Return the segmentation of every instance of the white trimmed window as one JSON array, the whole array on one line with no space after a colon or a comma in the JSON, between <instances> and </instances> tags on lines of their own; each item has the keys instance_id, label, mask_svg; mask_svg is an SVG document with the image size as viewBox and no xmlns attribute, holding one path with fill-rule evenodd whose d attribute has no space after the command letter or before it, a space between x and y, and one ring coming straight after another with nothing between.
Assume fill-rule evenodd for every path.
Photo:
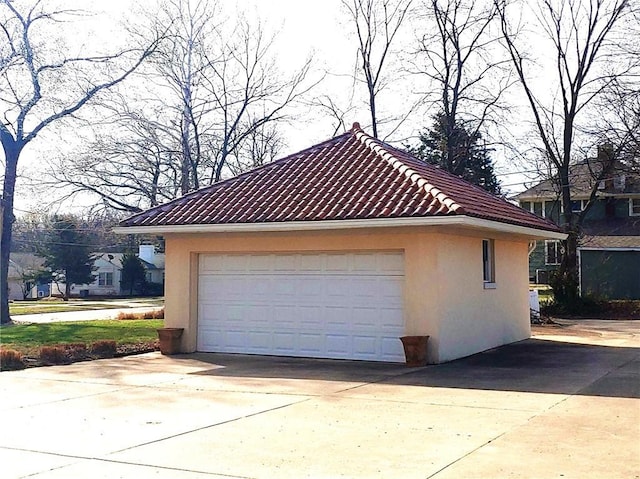
<instances>
[{"instance_id":1,"label":"white trimmed window","mask_svg":"<svg viewBox=\"0 0 640 479\"><path fill-rule=\"evenodd\" d=\"M576 213L580 213L581 212L585 209L588 202L588 200L572 200L571 202L571 206L572 212Z\"/></svg>"},{"instance_id":2,"label":"white trimmed window","mask_svg":"<svg viewBox=\"0 0 640 479\"><path fill-rule=\"evenodd\" d=\"M98 285L101 286L113 286L113 273L111 272L100 272L98 275Z\"/></svg>"},{"instance_id":3,"label":"white trimmed window","mask_svg":"<svg viewBox=\"0 0 640 479\"><path fill-rule=\"evenodd\" d=\"M638 198L629 198L629 215L632 216L640 216L640 197L636 197Z\"/></svg>"},{"instance_id":4,"label":"white trimmed window","mask_svg":"<svg viewBox=\"0 0 640 479\"><path fill-rule=\"evenodd\" d=\"M495 245L493 239L483 239L482 242L483 275L483 281L486 287L490 287L495 284Z\"/></svg>"},{"instance_id":5,"label":"white trimmed window","mask_svg":"<svg viewBox=\"0 0 640 479\"><path fill-rule=\"evenodd\" d=\"M532 202L526 202L528 207L524 209L526 209L532 213L540 217L546 217L546 203L544 200L540 202L530 201Z\"/></svg>"},{"instance_id":6,"label":"white trimmed window","mask_svg":"<svg viewBox=\"0 0 640 479\"><path fill-rule=\"evenodd\" d=\"M556 265L560 264L562 257L562 246L560 240L545 240L545 265Z\"/></svg>"}]
</instances>

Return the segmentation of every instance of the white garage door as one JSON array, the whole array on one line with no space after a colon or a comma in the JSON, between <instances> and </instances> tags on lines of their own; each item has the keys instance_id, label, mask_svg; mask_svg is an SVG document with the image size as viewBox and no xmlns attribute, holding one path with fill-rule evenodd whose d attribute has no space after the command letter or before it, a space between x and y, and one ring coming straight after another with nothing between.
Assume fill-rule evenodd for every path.
<instances>
[{"instance_id":1,"label":"white garage door","mask_svg":"<svg viewBox=\"0 0 640 479\"><path fill-rule=\"evenodd\" d=\"M200 255L198 318L198 350L208 352L227 352L308 357L353 359L403 362L404 356L399 337L403 335L403 302L404 260L402 252L368 252L364 253L347 253L212 255Z\"/></svg>"}]
</instances>

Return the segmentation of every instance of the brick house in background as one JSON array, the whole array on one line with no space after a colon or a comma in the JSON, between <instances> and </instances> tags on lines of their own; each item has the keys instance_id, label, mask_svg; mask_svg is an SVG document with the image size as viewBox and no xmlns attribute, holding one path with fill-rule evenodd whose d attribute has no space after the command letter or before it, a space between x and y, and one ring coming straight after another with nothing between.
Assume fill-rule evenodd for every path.
<instances>
[{"instance_id":1,"label":"brick house in background","mask_svg":"<svg viewBox=\"0 0 640 479\"><path fill-rule=\"evenodd\" d=\"M598 184L595 201L587 211L578 250L580 287L582 294L589 293L613 299L640 299L640 172L631 168L617 167L611 176ZM515 197L522 208L539 216L559 223L561 211L559 196L555 182L546 179ZM562 257L561 241L556 240L537 241L536 247L530 255L529 270L530 282L547 284L550 273L558 268ZM572 207L575 212L583 211L587 206L594 181L590 170L594 165L586 162L571 166L570 175L572 183Z\"/></svg>"}]
</instances>

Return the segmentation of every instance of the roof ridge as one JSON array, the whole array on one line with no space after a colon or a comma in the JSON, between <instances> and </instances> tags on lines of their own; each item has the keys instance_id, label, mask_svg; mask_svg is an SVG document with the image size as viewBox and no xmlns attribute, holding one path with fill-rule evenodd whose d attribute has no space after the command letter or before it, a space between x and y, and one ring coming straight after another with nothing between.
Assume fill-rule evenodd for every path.
<instances>
[{"instance_id":1,"label":"roof ridge","mask_svg":"<svg viewBox=\"0 0 640 479\"><path fill-rule=\"evenodd\" d=\"M359 123L354 123L351 132L359 141L368 147L380 156L394 168L415 184L426 193L436 199L450 212L461 214L466 213L464 208L445 193L433 185L419 173L406 164L399 158L383 146L383 143L367 134L361 129Z\"/></svg>"}]
</instances>

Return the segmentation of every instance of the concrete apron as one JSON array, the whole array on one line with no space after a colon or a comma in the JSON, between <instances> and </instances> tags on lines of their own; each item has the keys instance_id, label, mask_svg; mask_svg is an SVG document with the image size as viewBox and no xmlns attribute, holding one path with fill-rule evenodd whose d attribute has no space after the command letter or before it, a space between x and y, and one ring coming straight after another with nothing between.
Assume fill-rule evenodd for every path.
<instances>
[{"instance_id":1,"label":"concrete apron","mask_svg":"<svg viewBox=\"0 0 640 479\"><path fill-rule=\"evenodd\" d=\"M551 329L539 337L443 365L412 369L390 364L205 354L165 357L157 353L0 374L0 390L3 432L0 436L0 463L2 478L205 478L209 477L264 478L358 478L567 477L592 478L638 477L640 473L640 341L636 333L604 336L565 334L560 342Z\"/></svg>"}]
</instances>

